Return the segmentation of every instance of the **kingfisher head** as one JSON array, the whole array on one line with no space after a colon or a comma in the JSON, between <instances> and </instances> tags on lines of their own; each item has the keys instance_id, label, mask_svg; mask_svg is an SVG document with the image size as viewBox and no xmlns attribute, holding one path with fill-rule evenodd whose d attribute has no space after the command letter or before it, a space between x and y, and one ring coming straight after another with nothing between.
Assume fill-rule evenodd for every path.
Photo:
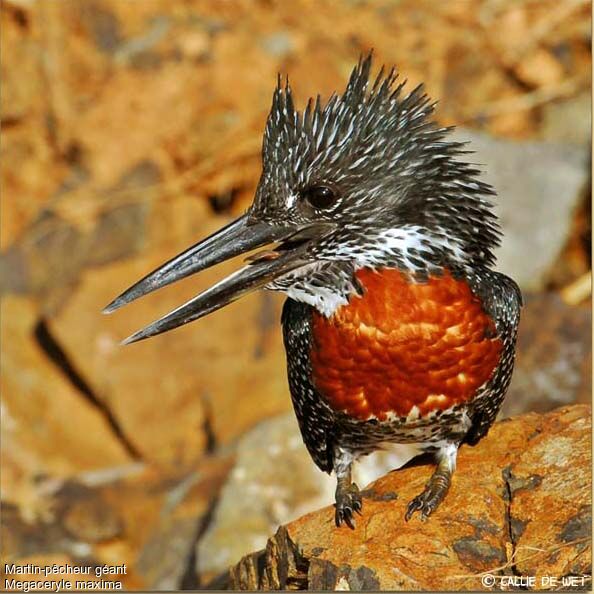
<instances>
[{"instance_id":1,"label":"kingfisher head","mask_svg":"<svg viewBox=\"0 0 594 594\"><path fill-rule=\"evenodd\" d=\"M419 281L445 270L464 276L475 267L494 263L493 248L498 245L499 231L490 200L494 190L478 178L480 171L463 160L464 144L446 139L451 129L438 126L431 120L434 107L420 86L406 95L394 69L388 72L383 67L375 78L370 78L371 54L358 62L342 95L333 94L327 102L310 99L302 113L296 110L290 85L279 78L265 130L262 151L263 169L253 203L244 215L155 270L116 298L104 310L107 314L148 293L235 256L263 248L248 258L246 265L175 310L126 339L127 343L144 339L198 319L259 288L282 291L293 298L310 304L326 316L364 289L358 285L355 274L359 268L397 268Z\"/></svg>"}]
</instances>

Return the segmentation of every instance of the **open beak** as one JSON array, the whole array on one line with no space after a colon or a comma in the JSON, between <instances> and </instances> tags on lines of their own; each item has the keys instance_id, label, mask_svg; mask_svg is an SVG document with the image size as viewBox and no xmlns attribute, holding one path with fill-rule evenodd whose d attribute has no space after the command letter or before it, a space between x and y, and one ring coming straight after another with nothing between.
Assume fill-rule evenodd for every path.
<instances>
[{"instance_id":1,"label":"open beak","mask_svg":"<svg viewBox=\"0 0 594 594\"><path fill-rule=\"evenodd\" d=\"M258 253L251 257L248 264L176 309L124 340L124 344L133 343L170 330L200 318L227 305L248 293L263 287L277 278L308 263L306 253L309 240L321 237L328 228L328 224L313 224L299 228L279 226L262 222L250 223L246 214L174 258L139 281L115 299L104 309L103 313L111 313L134 300L172 283L234 257L269 244L281 242L275 249Z\"/></svg>"}]
</instances>

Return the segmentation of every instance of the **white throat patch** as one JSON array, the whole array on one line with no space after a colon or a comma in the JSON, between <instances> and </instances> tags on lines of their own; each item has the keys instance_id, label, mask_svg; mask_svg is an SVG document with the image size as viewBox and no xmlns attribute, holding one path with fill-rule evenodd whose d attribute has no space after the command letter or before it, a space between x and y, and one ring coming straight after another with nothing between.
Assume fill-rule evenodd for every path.
<instances>
[{"instance_id":1,"label":"white throat patch","mask_svg":"<svg viewBox=\"0 0 594 594\"><path fill-rule=\"evenodd\" d=\"M379 269L383 267L399 268L415 273L425 270L426 263L437 259L440 253L447 253L449 259L464 266L464 251L460 242L448 236L445 229L438 228L431 231L417 225L407 225L399 228L384 230L371 236L364 237L365 249L361 247L362 234L360 227L353 232L352 239L346 240L342 238L338 247L329 237L320 244L319 261L302 267L283 276L268 285L267 289L283 292L294 300L311 305L324 316L329 317L341 306L348 304L349 297L356 292L356 284L353 279L343 275L325 275L324 271L331 267L333 263L351 263L351 272L364 268Z\"/></svg>"}]
</instances>

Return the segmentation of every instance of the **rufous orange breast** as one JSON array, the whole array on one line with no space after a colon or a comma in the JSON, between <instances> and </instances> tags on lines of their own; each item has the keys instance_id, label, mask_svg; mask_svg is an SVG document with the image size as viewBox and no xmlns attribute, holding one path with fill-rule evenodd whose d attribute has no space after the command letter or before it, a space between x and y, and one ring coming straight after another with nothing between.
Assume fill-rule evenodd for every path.
<instances>
[{"instance_id":1,"label":"rufous orange breast","mask_svg":"<svg viewBox=\"0 0 594 594\"><path fill-rule=\"evenodd\" d=\"M430 277L426 283L414 282L396 269L369 270L361 269L355 274L365 290L363 295L352 297L349 304L342 306L328 319L317 312L313 314L311 358L314 384L332 408L360 420L374 418L385 421L390 413L406 417L416 405L420 416L438 409L445 410L458 403L468 401L491 376L499 361L503 343L496 335L494 323L464 280L456 279L446 272L443 276Z\"/></svg>"}]
</instances>

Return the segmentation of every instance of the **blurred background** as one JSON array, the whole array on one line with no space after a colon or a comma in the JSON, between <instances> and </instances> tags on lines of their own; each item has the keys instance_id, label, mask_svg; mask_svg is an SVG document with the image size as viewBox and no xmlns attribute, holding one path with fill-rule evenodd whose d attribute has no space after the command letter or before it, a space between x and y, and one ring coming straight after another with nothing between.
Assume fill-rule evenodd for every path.
<instances>
[{"instance_id":1,"label":"blurred background","mask_svg":"<svg viewBox=\"0 0 594 594\"><path fill-rule=\"evenodd\" d=\"M1 1L1 184L0 284L2 292L2 560L17 563L127 564L124 587L168 589L206 587L244 554L261 548L279 524L332 501L333 483L310 463L291 412L280 332L281 296L260 292L183 329L122 349L120 339L186 300L238 265L224 265L152 295L107 318L100 309L139 277L246 210L259 177L261 136L278 72L288 73L300 106L312 95L341 91L359 55L374 47L376 64L395 64L411 87L423 81L437 105L439 123L458 126L457 137L470 140L488 180L497 188L505 239L498 266L518 281L527 297L519 338L517 369L502 415L544 411L570 402L590 402L591 353L590 278L591 30L590 3L584 0L368 0L233 0L141 0L5 0Z\"/></svg>"}]
</instances>

